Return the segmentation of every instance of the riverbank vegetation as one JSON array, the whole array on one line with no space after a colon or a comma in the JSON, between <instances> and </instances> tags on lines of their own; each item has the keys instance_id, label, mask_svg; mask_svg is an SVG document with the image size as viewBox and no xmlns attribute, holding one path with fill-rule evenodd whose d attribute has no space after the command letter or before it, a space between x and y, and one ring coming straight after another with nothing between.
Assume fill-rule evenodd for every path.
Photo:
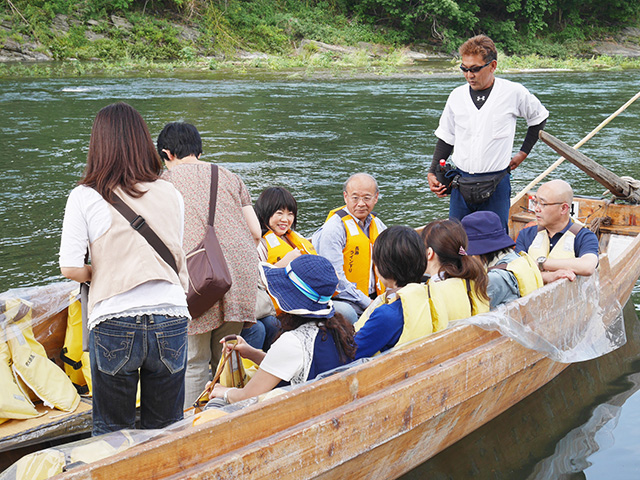
<instances>
[{"instance_id":1,"label":"riverbank vegetation","mask_svg":"<svg viewBox=\"0 0 640 480\"><path fill-rule=\"evenodd\" d=\"M267 71L337 69L386 74L432 57L451 59L460 43L470 36L480 32L489 34L508 57L500 68L564 68L577 69L612 68L639 68L640 60L600 54L594 49L594 41L624 42L640 56L640 29L636 27L640 13L640 3L636 0L615 0L604 3L599 0L214 0L5 0L0 21L0 46L10 59L55 60L64 63L40 64L2 64L0 75L48 75L118 74L126 71L157 72L178 69L243 71L259 68Z\"/></svg>"}]
</instances>

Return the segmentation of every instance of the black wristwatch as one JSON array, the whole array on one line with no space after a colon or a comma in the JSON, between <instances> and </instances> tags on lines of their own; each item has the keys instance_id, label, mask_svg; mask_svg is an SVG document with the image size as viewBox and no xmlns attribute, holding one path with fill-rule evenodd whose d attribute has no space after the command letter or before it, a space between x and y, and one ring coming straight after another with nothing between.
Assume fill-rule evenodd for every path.
<instances>
[{"instance_id":1,"label":"black wristwatch","mask_svg":"<svg viewBox=\"0 0 640 480\"><path fill-rule=\"evenodd\" d=\"M536 261L538 267L541 272L544 271L544 263L546 262L547 258L543 256L539 257L538 257Z\"/></svg>"}]
</instances>

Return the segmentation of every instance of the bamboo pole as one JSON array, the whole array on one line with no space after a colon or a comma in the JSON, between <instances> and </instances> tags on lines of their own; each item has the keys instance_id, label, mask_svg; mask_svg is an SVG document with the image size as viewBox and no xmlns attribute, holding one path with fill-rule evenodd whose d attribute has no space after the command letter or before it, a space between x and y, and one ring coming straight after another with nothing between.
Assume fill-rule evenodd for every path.
<instances>
[{"instance_id":1,"label":"bamboo pole","mask_svg":"<svg viewBox=\"0 0 640 480\"><path fill-rule=\"evenodd\" d=\"M577 149L589 140L605 126L622 112L636 100L640 97L640 92L639 92L634 96L615 112L602 122L593 130L573 147L573 148ZM516 203L538 183L559 166L566 158L561 156L549 167L531 182L522 190L511 199L511 207Z\"/></svg>"}]
</instances>

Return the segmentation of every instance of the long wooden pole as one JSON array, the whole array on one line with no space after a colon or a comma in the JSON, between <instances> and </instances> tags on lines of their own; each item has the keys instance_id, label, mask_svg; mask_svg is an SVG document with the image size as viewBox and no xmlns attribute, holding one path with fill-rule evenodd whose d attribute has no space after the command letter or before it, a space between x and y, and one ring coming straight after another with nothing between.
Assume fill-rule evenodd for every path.
<instances>
[{"instance_id":1,"label":"long wooden pole","mask_svg":"<svg viewBox=\"0 0 640 480\"><path fill-rule=\"evenodd\" d=\"M565 159L572 163L609 190L615 196L629 201L631 203L640 204L640 192L637 192L630 184L630 182L618 176L588 157L578 150L571 147L545 131L540 131L540 139L548 145L559 154L563 155Z\"/></svg>"},{"instance_id":2,"label":"long wooden pole","mask_svg":"<svg viewBox=\"0 0 640 480\"><path fill-rule=\"evenodd\" d=\"M593 130L573 147L577 149L589 140L612 120L625 110L631 104L640 97L640 92L639 92L634 96L615 112L602 122ZM511 206L516 203L538 183L559 166L565 159L564 157L560 157L555 162L531 182L521 191L511 199Z\"/></svg>"}]
</instances>

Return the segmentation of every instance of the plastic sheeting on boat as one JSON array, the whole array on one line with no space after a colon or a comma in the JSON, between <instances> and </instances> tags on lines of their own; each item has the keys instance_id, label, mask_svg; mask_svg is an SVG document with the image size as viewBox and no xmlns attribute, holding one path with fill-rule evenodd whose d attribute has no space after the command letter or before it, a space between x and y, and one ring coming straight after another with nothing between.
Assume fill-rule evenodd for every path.
<instances>
[{"instance_id":1,"label":"plastic sheeting on boat","mask_svg":"<svg viewBox=\"0 0 640 480\"><path fill-rule=\"evenodd\" d=\"M55 333L41 331L52 327L50 320L57 313L66 310L70 302L69 288L72 284L56 285L49 288L9 290L0 296L0 341L7 346L10 354L6 359L11 368L13 378L5 379L5 383L14 383L20 391L0 393L0 418L13 419L21 419L26 418L23 412L14 410L4 397L8 395L15 397L21 394L26 403L38 397L47 406L68 412L74 412L80 401L80 397L65 372L48 358L49 353L37 339L35 333L40 326L39 338L47 338ZM64 321L66 328L66 313Z\"/></svg>"},{"instance_id":2,"label":"plastic sheeting on boat","mask_svg":"<svg viewBox=\"0 0 640 480\"><path fill-rule=\"evenodd\" d=\"M598 272L588 277L577 276L574 282L579 288L568 288L569 280L563 280L547 285L527 296L501 306L488 313L453 322L454 325L468 324L477 326L486 330L497 331L526 347L544 353L552 360L563 363L570 363L592 359L613 351L626 343L622 306L618 302L604 307L599 304L600 291L612 289L612 285L600 285ZM564 315L568 308L578 310L578 315ZM579 319L570 322L569 318Z\"/></svg>"}]
</instances>

